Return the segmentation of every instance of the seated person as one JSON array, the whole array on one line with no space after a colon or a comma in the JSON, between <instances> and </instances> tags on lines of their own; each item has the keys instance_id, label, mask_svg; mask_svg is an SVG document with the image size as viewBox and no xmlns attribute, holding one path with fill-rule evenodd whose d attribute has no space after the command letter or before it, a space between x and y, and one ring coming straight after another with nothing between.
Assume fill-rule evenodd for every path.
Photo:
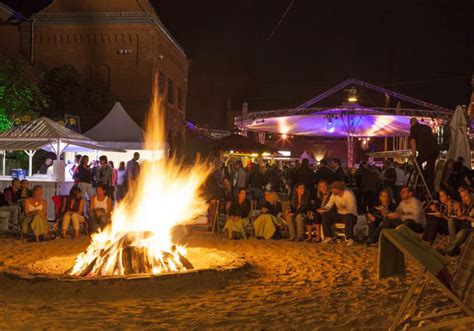
<instances>
[{"instance_id":1,"label":"seated person","mask_svg":"<svg viewBox=\"0 0 474 331\"><path fill-rule=\"evenodd\" d=\"M411 188L407 186L403 186L400 192L401 201L394 213L388 213L387 216L380 225L381 228L395 228L400 225L404 224L413 231L420 234L424 232L425 220L425 215L422 204L417 198L413 196L413 192Z\"/></svg>"},{"instance_id":2,"label":"seated person","mask_svg":"<svg viewBox=\"0 0 474 331\"><path fill-rule=\"evenodd\" d=\"M311 209L308 213L308 217L306 223L307 227L308 237L306 241L321 242L321 220L322 222L321 214L317 212L317 210L324 207L327 203L331 195L329 188L328 182L325 180L320 180L318 184L317 183L316 197L311 207ZM313 226L315 230L315 236L316 237L312 238Z\"/></svg>"},{"instance_id":3,"label":"seated person","mask_svg":"<svg viewBox=\"0 0 474 331\"><path fill-rule=\"evenodd\" d=\"M29 198L32 196L32 192L29 188L29 181L25 179L23 179L20 184L20 189L16 192L15 197L17 201Z\"/></svg>"},{"instance_id":4,"label":"seated person","mask_svg":"<svg viewBox=\"0 0 474 331\"><path fill-rule=\"evenodd\" d=\"M469 191L465 190L461 190L460 194L462 202L460 206L455 204L456 219L456 226L459 230L456 235L454 239L448 245L443 252L451 256L458 255L460 252L460 247L466 242L468 238L474 231L474 206L473 199Z\"/></svg>"},{"instance_id":5,"label":"seated person","mask_svg":"<svg viewBox=\"0 0 474 331\"><path fill-rule=\"evenodd\" d=\"M80 223L84 222L84 200L81 196L81 190L77 187L73 187L70 191L69 196L64 198L62 206L62 235L65 240L69 224L72 222L73 228L75 232L75 239L79 239L79 233Z\"/></svg>"},{"instance_id":6,"label":"seated person","mask_svg":"<svg viewBox=\"0 0 474 331\"><path fill-rule=\"evenodd\" d=\"M224 227L224 231L229 239L247 239L245 229L249 222L249 216L251 207L250 202L246 197L246 193L245 189L239 189L237 196L231 203L228 211L229 217Z\"/></svg>"},{"instance_id":7,"label":"seated person","mask_svg":"<svg viewBox=\"0 0 474 331\"><path fill-rule=\"evenodd\" d=\"M429 242L427 243L433 244L436 238L438 233L448 235L449 233L449 224L450 216L454 216L454 202L446 191L440 189L439 194L439 202L431 204L426 215L426 225L423 234L423 240Z\"/></svg>"},{"instance_id":8,"label":"seated person","mask_svg":"<svg viewBox=\"0 0 474 331\"><path fill-rule=\"evenodd\" d=\"M288 225L290 236L289 241L302 241L304 233L304 227L307 217L307 213L310 208L310 192L306 191L304 184L300 183L295 186L295 191L290 202L290 204L286 213L286 221ZM296 226L296 232L295 229L295 224Z\"/></svg>"},{"instance_id":9,"label":"seated person","mask_svg":"<svg viewBox=\"0 0 474 331\"><path fill-rule=\"evenodd\" d=\"M277 193L273 191L266 191L264 195L264 201L261 208L261 213L255 221L254 224L255 235L257 239L278 239L279 235L279 230L286 226L286 222L282 217L282 206L279 200Z\"/></svg>"},{"instance_id":10,"label":"seated person","mask_svg":"<svg viewBox=\"0 0 474 331\"><path fill-rule=\"evenodd\" d=\"M10 212L10 224L16 226L20 225L18 221L20 209L17 197L17 193L20 189L21 184L19 180L15 178L11 181L11 186L4 190L3 195L2 207L0 207L0 211Z\"/></svg>"},{"instance_id":11,"label":"seated person","mask_svg":"<svg viewBox=\"0 0 474 331\"><path fill-rule=\"evenodd\" d=\"M345 183L341 181L336 181L331 184L332 194L328 202L324 207L317 210L321 214L323 231L325 238L323 242L326 243L333 243L335 240L335 231L333 227L335 223L345 223L345 235L346 243L349 247L354 244L354 234L353 230L354 226L357 222L357 205L355 196L353 192L345 187ZM332 210L335 205L336 210Z\"/></svg>"},{"instance_id":12,"label":"seated person","mask_svg":"<svg viewBox=\"0 0 474 331\"><path fill-rule=\"evenodd\" d=\"M99 229L102 230L111 222L112 200L109 196L106 195L106 189L103 185L99 185L96 189L96 194L92 197L89 210L89 224L92 232L97 232Z\"/></svg>"},{"instance_id":13,"label":"seated person","mask_svg":"<svg viewBox=\"0 0 474 331\"><path fill-rule=\"evenodd\" d=\"M22 234L26 234L31 231L34 233L36 242L39 242L41 238L47 235L49 231L48 226L46 212L47 214L47 202L42 198L43 190L41 186L38 185L33 188L33 196L25 200L24 207L25 216L21 222L21 230Z\"/></svg>"},{"instance_id":14,"label":"seated person","mask_svg":"<svg viewBox=\"0 0 474 331\"><path fill-rule=\"evenodd\" d=\"M369 228L368 235L369 235L366 244L369 245L378 242L381 230L380 225L387 216L389 212L390 214L396 210L396 205L391 199L390 192L386 189L382 189L379 194L379 204L371 209L367 214L368 228Z\"/></svg>"}]
</instances>

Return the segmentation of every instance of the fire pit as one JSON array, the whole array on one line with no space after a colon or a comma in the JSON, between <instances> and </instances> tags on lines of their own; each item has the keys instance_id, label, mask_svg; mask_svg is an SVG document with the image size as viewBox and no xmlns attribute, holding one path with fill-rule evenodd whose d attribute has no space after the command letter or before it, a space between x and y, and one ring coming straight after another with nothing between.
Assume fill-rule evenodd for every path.
<instances>
[{"instance_id":1,"label":"fire pit","mask_svg":"<svg viewBox=\"0 0 474 331\"><path fill-rule=\"evenodd\" d=\"M4 270L4 273L11 278L42 281L83 282L111 281L136 280L149 280L151 279L158 280L186 278L194 280L212 274L224 274L241 270L245 268L246 264L243 258L232 253L210 248L193 247L187 249L187 257L195 262L193 266L176 272L154 274L150 272L132 272L121 275L100 275L100 276L88 274L75 276L70 274L71 267L74 265L77 255L55 256L40 260L23 267L11 267Z\"/></svg>"},{"instance_id":2,"label":"fire pit","mask_svg":"<svg viewBox=\"0 0 474 331\"><path fill-rule=\"evenodd\" d=\"M198 161L190 167L184 167L173 158L157 158L141 164L139 178L132 178L129 184L129 192L113 211L111 224L101 232L93 235L91 243L84 253L79 255L69 272L71 276L86 277L137 275L155 275L171 272L175 273L193 269L194 262L185 257L187 249L172 242L171 235L172 228L190 220L203 213L207 207L199 192L210 171L210 166ZM154 95L145 130L144 144L147 150L153 151L153 155L160 155L165 145L164 108L160 100L155 81Z\"/></svg>"}]
</instances>

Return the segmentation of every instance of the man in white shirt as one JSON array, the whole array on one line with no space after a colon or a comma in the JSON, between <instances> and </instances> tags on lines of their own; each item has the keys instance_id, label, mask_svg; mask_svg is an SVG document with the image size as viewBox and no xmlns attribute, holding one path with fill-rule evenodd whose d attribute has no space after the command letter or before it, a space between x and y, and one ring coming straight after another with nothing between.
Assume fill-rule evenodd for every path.
<instances>
[{"instance_id":1,"label":"man in white shirt","mask_svg":"<svg viewBox=\"0 0 474 331\"><path fill-rule=\"evenodd\" d=\"M407 186L403 186L400 193L401 201L395 212L387 214L387 220L381 223L381 227L386 228L394 228L399 225L404 224L412 230L417 233L423 233L426 220L425 215L422 204L417 198L413 196L413 192L411 188Z\"/></svg>"},{"instance_id":2,"label":"man in white shirt","mask_svg":"<svg viewBox=\"0 0 474 331\"><path fill-rule=\"evenodd\" d=\"M336 181L331 184L332 195L325 206L317 210L321 214L323 231L325 238L324 243L333 243L335 240L335 235L333 227L334 223L345 223L345 233L347 246L350 246L354 244L354 234L353 230L354 226L357 222L357 206L356 199L353 192L345 187L344 181ZM335 212L332 208L335 207Z\"/></svg>"}]
</instances>

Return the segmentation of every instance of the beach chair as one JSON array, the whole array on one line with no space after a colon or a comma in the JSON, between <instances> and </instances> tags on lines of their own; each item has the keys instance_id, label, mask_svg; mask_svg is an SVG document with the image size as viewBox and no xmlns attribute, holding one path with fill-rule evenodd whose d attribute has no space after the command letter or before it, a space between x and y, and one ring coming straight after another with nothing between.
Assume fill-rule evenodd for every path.
<instances>
[{"instance_id":1,"label":"beach chair","mask_svg":"<svg viewBox=\"0 0 474 331\"><path fill-rule=\"evenodd\" d=\"M215 206L216 211L215 209L213 220L211 220L212 224L211 230L213 234L219 234L220 232L220 220L219 218L220 214L219 212L220 200L217 200L217 202Z\"/></svg>"},{"instance_id":2,"label":"beach chair","mask_svg":"<svg viewBox=\"0 0 474 331\"><path fill-rule=\"evenodd\" d=\"M56 217L53 232L57 232L57 234L59 234L61 230L61 213L63 201L65 197L66 196L56 195L52 197L52 199L55 209L55 217ZM83 228L82 231L85 235L89 235L88 228L88 223L86 217L84 217L80 224Z\"/></svg>"},{"instance_id":3,"label":"beach chair","mask_svg":"<svg viewBox=\"0 0 474 331\"><path fill-rule=\"evenodd\" d=\"M428 330L451 327L474 323L474 315L473 310L466 305L457 294L456 294L441 281L437 276L430 272L427 268L394 234L394 229L390 230L384 229L381 234L381 240L383 236L388 240L402 253L405 258L408 258L420 269L414 281L410 287L389 329L392 331L397 330L401 324L409 322L418 322L437 319L432 323L413 328L415 330ZM446 309L421 316L415 316L419 304L424 292L431 284L435 284L455 305L455 307ZM468 256L472 257L474 254L474 237L471 236L470 254L464 254L463 257ZM456 318L452 318L447 320L439 320L439 318L447 316L457 314ZM460 287L456 283L456 276L453 283L453 288ZM468 261L472 267L474 261ZM460 260L460 266L464 262ZM464 315L459 318L459 314ZM414 294L419 290L417 295ZM406 311L406 316L403 316Z\"/></svg>"}]
</instances>

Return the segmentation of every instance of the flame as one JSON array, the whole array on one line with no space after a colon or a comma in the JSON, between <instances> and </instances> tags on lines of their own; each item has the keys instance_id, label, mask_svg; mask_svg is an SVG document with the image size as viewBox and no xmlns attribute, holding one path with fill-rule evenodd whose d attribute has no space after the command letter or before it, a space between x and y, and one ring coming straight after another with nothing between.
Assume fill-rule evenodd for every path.
<instances>
[{"instance_id":1,"label":"flame","mask_svg":"<svg viewBox=\"0 0 474 331\"><path fill-rule=\"evenodd\" d=\"M142 163L140 177L130 190L124 200L119 203L113 211L111 224L101 232L92 235L92 241L86 251L78 256L70 274L75 275L84 275L85 270L89 268L87 275L93 276L116 275L125 275L125 267L122 260L123 254L123 243L124 234L139 234L130 236L131 240L130 246L141 249L147 253L145 258L151 265L147 273L157 274L167 272L173 272L187 269L180 258L185 255L185 248L181 246L174 246L171 237L171 229L177 225L190 220L203 213L206 208L205 201L199 196L199 190L211 170L204 163L198 162L191 168L187 168L176 162L175 158L165 159ZM156 78L152 102L148 116L145 131L145 148L151 150L158 150L163 148L165 140L164 117L164 106L157 91ZM107 257L102 253L108 252Z\"/></svg>"}]
</instances>

